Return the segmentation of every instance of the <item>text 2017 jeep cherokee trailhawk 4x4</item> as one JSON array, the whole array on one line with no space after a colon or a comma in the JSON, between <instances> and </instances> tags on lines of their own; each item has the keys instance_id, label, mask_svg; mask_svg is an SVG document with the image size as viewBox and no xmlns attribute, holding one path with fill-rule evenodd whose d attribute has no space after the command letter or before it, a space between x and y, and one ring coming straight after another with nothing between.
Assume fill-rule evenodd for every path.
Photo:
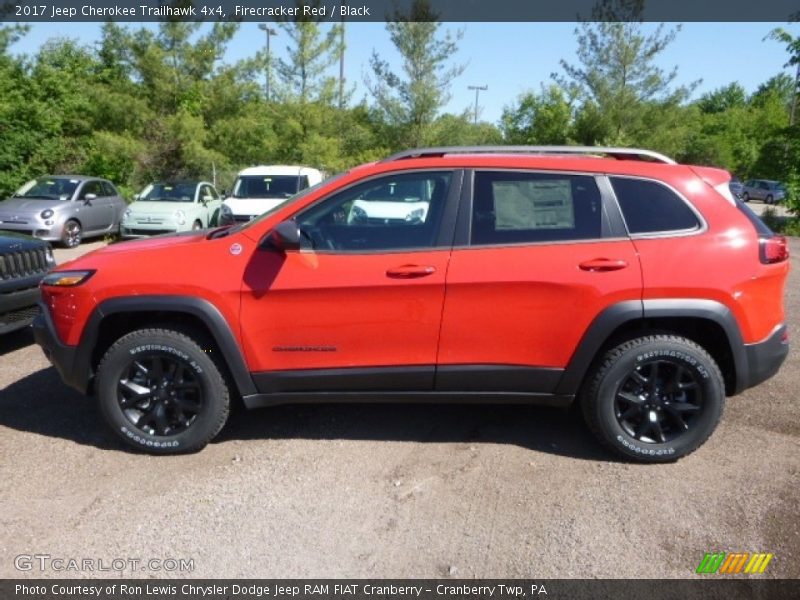
<instances>
[{"instance_id":1,"label":"text 2017 jeep cherokee trailhawk 4x4","mask_svg":"<svg viewBox=\"0 0 800 600\"><path fill-rule=\"evenodd\" d=\"M36 338L69 386L95 393L106 421L129 445L160 454L199 450L222 429L234 396L250 407L306 401L456 401L580 403L588 423L602 443L628 458L645 461L670 461L692 452L708 438L722 414L724 399L773 376L789 351L782 296L789 267L786 239L775 235L728 191L729 173L717 169L680 165L659 154L632 149L500 147L413 150L353 170L307 190L246 225L113 245L59 267L42 282L43 311L34 324Z\"/></svg>"}]
</instances>

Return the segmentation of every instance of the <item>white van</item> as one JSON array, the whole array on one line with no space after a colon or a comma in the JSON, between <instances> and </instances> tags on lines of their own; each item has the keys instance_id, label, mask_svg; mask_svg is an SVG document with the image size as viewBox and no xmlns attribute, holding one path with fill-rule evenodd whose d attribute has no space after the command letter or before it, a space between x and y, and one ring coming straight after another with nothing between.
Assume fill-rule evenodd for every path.
<instances>
[{"instance_id":1,"label":"white van","mask_svg":"<svg viewBox=\"0 0 800 600\"><path fill-rule=\"evenodd\" d=\"M221 223L248 221L280 204L298 192L322 181L322 173L316 169L300 166L275 165L273 166L255 166L244 169L238 175L231 194L224 202L221 215Z\"/></svg>"}]
</instances>

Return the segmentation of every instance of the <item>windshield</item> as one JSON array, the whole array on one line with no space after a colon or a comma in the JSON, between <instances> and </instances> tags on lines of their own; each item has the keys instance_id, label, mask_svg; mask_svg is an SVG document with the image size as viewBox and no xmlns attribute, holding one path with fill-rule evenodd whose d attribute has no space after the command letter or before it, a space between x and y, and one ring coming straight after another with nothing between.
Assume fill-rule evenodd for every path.
<instances>
[{"instance_id":1,"label":"windshield","mask_svg":"<svg viewBox=\"0 0 800 600\"><path fill-rule=\"evenodd\" d=\"M17 191L13 196L31 199L64 200L69 200L74 193L80 182L80 180L64 178L39 178L28 182Z\"/></svg>"},{"instance_id":2,"label":"windshield","mask_svg":"<svg viewBox=\"0 0 800 600\"><path fill-rule=\"evenodd\" d=\"M196 183L177 183L173 184L167 183L157 183L149 185L140 195L139 199L143 201L183 202L193 202L195 193Z\"/></svg>"},{"instance_id":3,"label":"windshield","mask_svg":"<svg viewBox=\"0 0 800 600\"><path fill-rule=\"evenodd\" d=\"M305 176L295 175L254 175L252 176L240 176L237 180L234 187L233 194L233 198L289 198L298 192L301 187L301 180L306 179Z\"/></svg>"}]
</instances>

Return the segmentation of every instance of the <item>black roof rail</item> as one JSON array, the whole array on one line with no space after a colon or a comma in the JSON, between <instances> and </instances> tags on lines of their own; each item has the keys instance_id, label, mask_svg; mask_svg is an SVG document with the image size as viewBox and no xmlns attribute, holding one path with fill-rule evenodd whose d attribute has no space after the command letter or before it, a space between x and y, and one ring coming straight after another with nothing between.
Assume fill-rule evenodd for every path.
<instances>
[{"instance_id":1,"label":"black roof rail","mask_svg":"<svg viewBox=\"0 0 800 600\"><path fill-rule=\"evenodd\" d=\"M436 157L455 154L533 154L568 155L572 154L595 155L602 155L621 160L638 160L656 162L667 164L677 164L674 160L662 154L648 150L633 148L580 146L454 146L450 147L441 147L421 148L404 151L390 156L380 162L390 162L398 160L414 158Z\"/></svg>"}]
</instances>

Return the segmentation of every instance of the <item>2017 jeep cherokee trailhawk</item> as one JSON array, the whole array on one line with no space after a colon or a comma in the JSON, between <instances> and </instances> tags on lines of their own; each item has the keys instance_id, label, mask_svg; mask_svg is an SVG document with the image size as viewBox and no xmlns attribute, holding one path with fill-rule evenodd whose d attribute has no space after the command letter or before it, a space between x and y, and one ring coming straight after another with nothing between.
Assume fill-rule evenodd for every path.
<instances>
[{"instance_id":1,"label":"2017 jeep cherokee trailhawk","mask_svg":"<svg viewBox=\"0 0 800 600\"><path fill-rule=\"evenodd\" d=\"M673 460L694 451L709 437L721 416L725 398L766 380L777 371L789 350L782 297L789 267L786 238L775 235L728 190L729 173L716 169L681 165L653 152L616 148L482 147L413 150L355 169L303 192L248 224L108 246L60 267L42 282L43 311L34 324L36 338L67 383L83 392L94 391L106 421L129 445L160 454L202 449L222 428L236 396L248 407L303 401L438 401L534 402L557 406L579 401L588 423L601 442L627 458L652 462Z\"/></svg>"}]
</instances>

